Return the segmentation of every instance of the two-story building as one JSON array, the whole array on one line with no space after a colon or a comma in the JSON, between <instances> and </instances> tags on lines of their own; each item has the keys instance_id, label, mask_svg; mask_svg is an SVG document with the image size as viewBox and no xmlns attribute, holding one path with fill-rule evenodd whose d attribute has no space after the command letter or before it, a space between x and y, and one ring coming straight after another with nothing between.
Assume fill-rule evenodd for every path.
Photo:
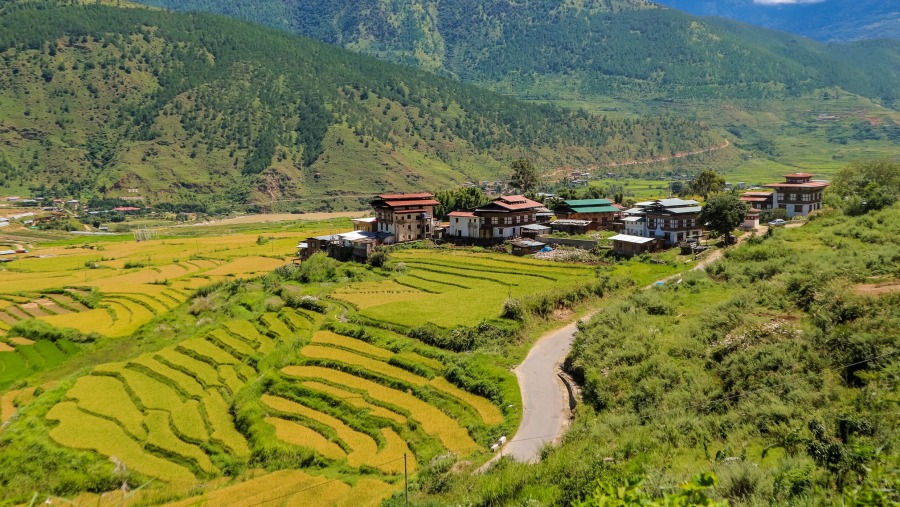
<instances>
[{"instance_id":1,"label":"two-story building","mask_svg":"<svg viewBox=\"0 0 900 507\"><path fill-rule=\"evenodd\" d=\"M702 209L697 201L674 198L636 203L634 208L627 210L623 212L624 234L632 236L651 238L663 238L667 245L674 245L689 238L701 237L703 230L703 225L698 218Z\"/></svg>"},{"instance_id":2,"label":"two-story building","mask_svg":"<svg viewBox=\"0 0 900 507\"><path fill-rule=\"evenodd\" d=\"M555 209L556 215L560 218L566 220L580 220L589 221L590 223L587 229L592 231L604 229L609 229L616 220L620 218L621 214L621 210L615 206L613 202L607 199L583 199L579 200L565 200Z\"/></svg>"},{"instance_id":3,"label":"two-story building","mask_svg":"<svg viewBox=\"0 0 900 507\"><path fill-rule=\"evenodd\" d=\"M740 200L761 211L771 210L780 208L784 209L788 218L796 216L806 216L811 212L821 209L824 189L831 185L826 181L813 181L810 173L794 173L784 175L786 181L782 183L771 183L762 186L773 189L771 192L752 191L743 193Z\"/></svg>"},{"instance_id":4,"label":"two-story building","mask_svg":"<svg viewBox=\"0 0 900 507\"><path fill-rule=\"evenodd\" d=\"M471 211L456 211L449 214L449 226L446 237L451 238L496 239L506 239L521 236L523 227L537 223L538 212L543 208L542 204L520 195L501 196L490 203Z\"/></svg>"},{"instance_id":5,"label":"two-story building","mask_svg":"<svg viewBox=\"0 0 900 507\"><path fill-rule=\"evenodd\" d=\"M773 189L771 205L772 209L779 208L785 209L788 217L805 216L811 212L821 209L822 200L824 189L831 185L826 181L812 181L812 174L806 173L794 173L784 175L786 182L762 185Z\"/></svg>"},{"instance_id":6,"label":"two-story building","mask_svg":"<svg viewBox=\"0 0 900 507\"><path fill-rule=\"evenodd\" d=\"M379 195L371 204L375 212L375 232L388 233L393 236L393 242L398 243L432 238L435 230L439 225L439 221L434 218L434 207L440 203L429 193L419 193L415 194L387 194Z\"/></svg>"}]
</instances>

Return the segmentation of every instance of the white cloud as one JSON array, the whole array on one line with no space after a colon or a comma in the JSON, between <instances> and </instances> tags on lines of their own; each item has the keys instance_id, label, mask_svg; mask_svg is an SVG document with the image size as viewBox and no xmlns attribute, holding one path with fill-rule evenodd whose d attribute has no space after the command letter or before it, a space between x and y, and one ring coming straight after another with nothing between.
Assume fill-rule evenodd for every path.
<instances>
[{"instance_id":1,"label":"white cloud","mask_svg":"<svg viewBox=\"0 0 900 507\"><path fill-rule=\"evenodd\" d=\"M824 2L826 0L753 0L753 3L761 5L784 5L807 4L811 4Z\"/></svg>"}]
</instances>

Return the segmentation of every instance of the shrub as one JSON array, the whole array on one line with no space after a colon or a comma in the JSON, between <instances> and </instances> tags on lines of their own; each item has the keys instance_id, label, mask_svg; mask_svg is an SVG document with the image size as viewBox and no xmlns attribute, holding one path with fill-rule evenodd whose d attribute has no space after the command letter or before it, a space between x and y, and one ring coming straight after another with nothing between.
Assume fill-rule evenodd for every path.
<instances>
[{"instance_id":1,"label":"shrub","mask_svg":"<svg viewBox=\"0 0 900 507\"><path fill-rule=\"evenodd\" d=\"M520 321L524 321L525 317L525 310L521 301L517 299L508 299L504 304L501 316L512 320Z\"/></svg>"},{"instance_id":2,"label":"shrub","mask_svg":"<svg viewBox=\"0 0 900 507\"><path fill-rule=\"evenodd\" d=\"M282 295L286 306L293 308L300 308L324 314L327 309L325 305L320 302L319 298L313 296L293 294L288 293Z\"/></svg>"},{"instance_id":3,"label":"shrub","mask_svg":"<svg viewBox=\"0 0 900 507\"><path fill-rule=\"evenodd\" d=\"M21 336L35 341L40 340L47 340L55 342L61 340L68 340L74 342L83 343L92 342L98 338L97 333L92 333L85 335L74 329L63 329L55 327L48 323L37 319L28 319L16 323L8 332L8 336Z\"/></svg>"}]
</instances>

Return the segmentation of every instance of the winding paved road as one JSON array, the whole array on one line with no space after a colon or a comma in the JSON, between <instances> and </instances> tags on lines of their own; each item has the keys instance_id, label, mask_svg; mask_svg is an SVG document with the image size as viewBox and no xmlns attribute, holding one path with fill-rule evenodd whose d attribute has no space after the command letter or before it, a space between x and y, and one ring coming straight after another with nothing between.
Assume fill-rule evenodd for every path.
<instances>
[{"instance_id":1,"label":"winding paved road","mask_svg":"<svg viewBox=\"0 0 900 507\"><path fill-rule=\"evenodd\" d=\"M530 351L527 357L514 371L519 383L524 410L520 426L516 434L504 447L502 453L522 462L537 462L540 457L540 451L545 445L555 442L563 433L568 425L569 413L568 399L565 386L556 373L556 366L563 361L571 348L577 328L576 322L551 332L541 338Z\"/></svg>"}]
</instances>

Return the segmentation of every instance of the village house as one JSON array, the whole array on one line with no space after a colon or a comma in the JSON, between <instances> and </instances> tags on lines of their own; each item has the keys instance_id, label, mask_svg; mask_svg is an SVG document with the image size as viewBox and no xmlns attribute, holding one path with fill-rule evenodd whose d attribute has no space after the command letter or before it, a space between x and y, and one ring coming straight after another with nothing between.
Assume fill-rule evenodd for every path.
<instances>
[{"instance_id":1,"label":"village house","mask_svg":"<svg viewBox=\"0 0 900 507\"><path fill-rule=\"evenodd\" d=\"M440 204L431 193L419 193L415 194L387 194L379 195L371 204L375 212L375 217L377 225L376 232L388 233L394 237L393 242L398 243L428 239L432 238L436 228L440 225L434 216L434 207Z\"/></svg>"},{"instance_id":2,"label":"village house","mask_svg":"<svg viewBox=\"0 0 900 507\"><path fill-rule=\"evenodd\" d=\"M666 245L675 245L687 239L700 237L703 232L703 225L698 218L702 209L698 201L674 198L636 203L634 208L623 211L624 235L648 238L662 238Z\"/></svg>"},{"instance_id":3,"label":"village house","mask_svg":"<svg viewBox=\"0 0 900 507\"><path fill-rule=\"evenodd\" d=\"M500 196L493 201L472 211L456 211L449 214L449 226L446 237L453 238L487 239L496 240L514 238L522 235L522 227L537 223L537 212L543 208L542 204L520 195Z\"/></svg>"},{"instance_id":4,"label":"village house","mask_svg":"<svg viewBox=\"0 0 900 507\"><path fill-rule=\"evenodd\" d=\"M342 261L352 260L364 263L377 246L432 238L440 224L434 217L434 207L440 203L429 192L416 194L382 194L371 202L376 216L352 220L354 230L309 238L298 244L298 259L302 261L308 259L317 252L324 252L329 256Z\"/></svg>"},{"instance_id":5,"label":"village house","mask_svg":"<svg viewBox=\"0 0 900 507\"><path fill-rule=\"evenodd\" d=\"M621 214L620 208L616 207L613 202L607 199L583 199L579 200L565 200L555 209L556 215L560 218L566 220L580 220L590 222L586 230L593 231L611 228L614 222L620 218Z\"/></svg>"},{"instance_id":6,"label":"village house","mask_svg":"<svg viewBox=\"0 0 900 507\"><path fill-rule=\"evenodd\" d=\"M806 173L792 173L784 175L786 181L782 183L771 183L762 186L773 189L773 192L746 192L741 196L741 200L760 210L785 209L788 219L797 216L806 216L811 212L821 209L823 191L831 184L826 181L812 181L812 174Z\"/></svg>"}]
</instances>

